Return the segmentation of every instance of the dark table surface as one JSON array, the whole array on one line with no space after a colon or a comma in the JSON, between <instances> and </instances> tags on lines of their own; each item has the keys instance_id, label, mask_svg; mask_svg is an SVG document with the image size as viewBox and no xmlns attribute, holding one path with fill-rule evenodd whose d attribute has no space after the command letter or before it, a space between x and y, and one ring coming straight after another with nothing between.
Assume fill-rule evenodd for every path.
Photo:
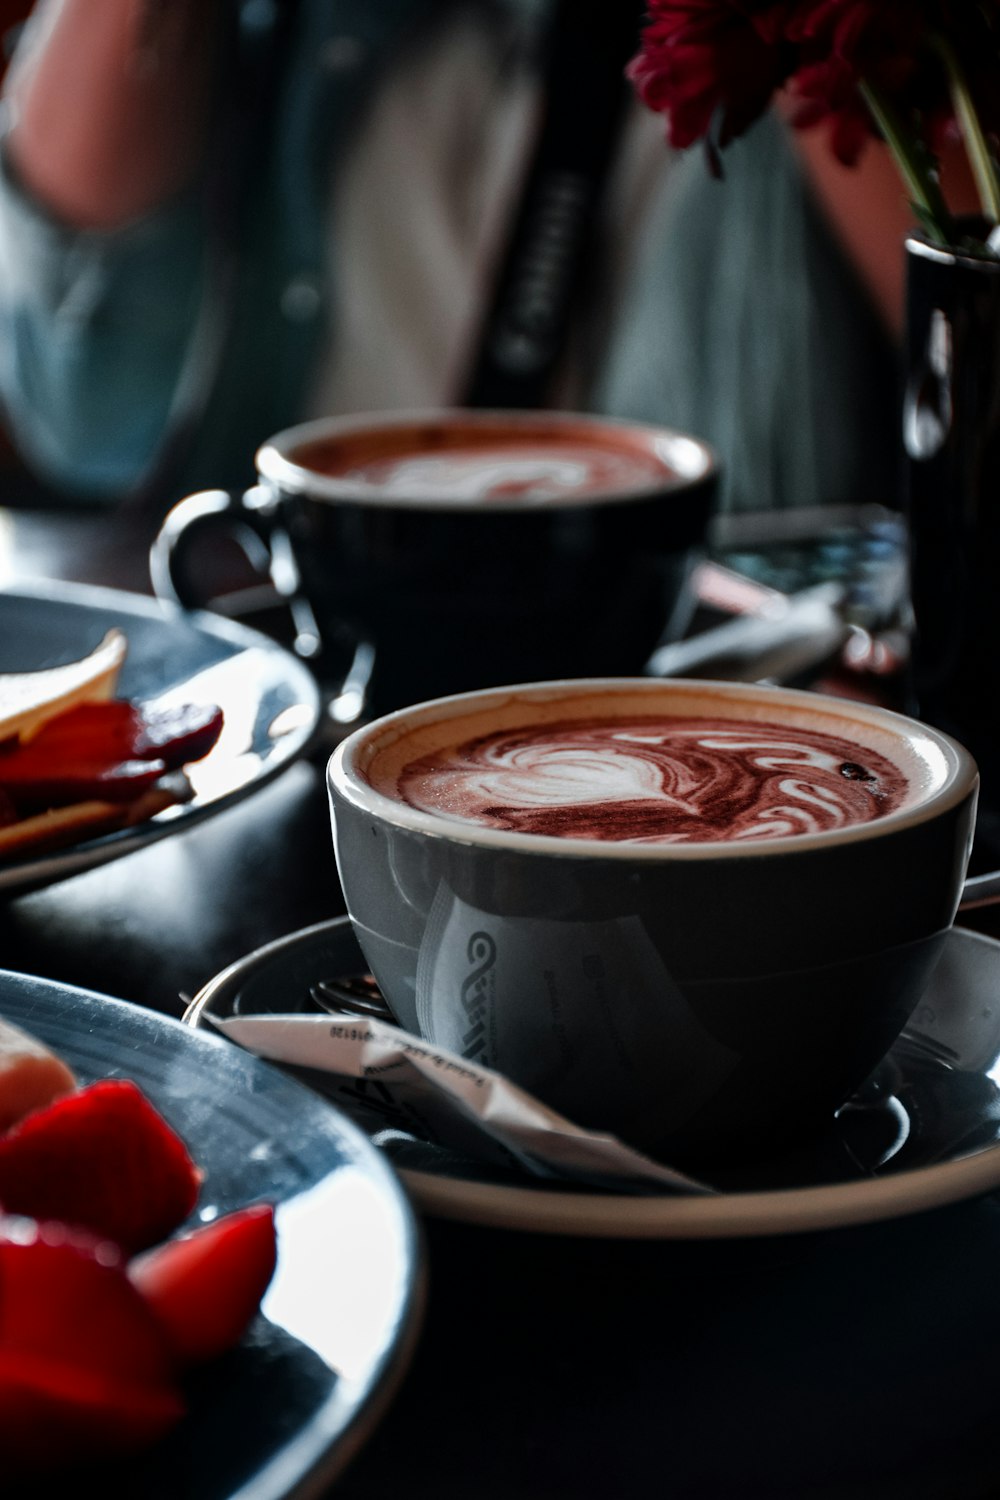
<instances>
[{"instance_id":1,"label":"dark table surface","mask_svg":"<svg viewBox=\"0 0 1000 1500\"><path fill-rule=\"evenodd\" d=\"M963 1500L1000 1494L995 1435L1000 1414L1000 1194L871 1226L742 1241L629 1243L500 1231L425 1219L430 1298L416 1355L385 1418L335 1489L344 1499L553 1500L650 1494L722 1500L730 1497ZM301 762L250 798L198 826L119 861L7 903L0 911L0 966L96 989L173 1015L219 969L266 941L343 912L329 832L321 757ZM148 592L143 532L97 518L0 511L0 586L25 577L67 577ZM979 930L1000 933L994 912L975 918Z\"/></svg>"}]
</instances>

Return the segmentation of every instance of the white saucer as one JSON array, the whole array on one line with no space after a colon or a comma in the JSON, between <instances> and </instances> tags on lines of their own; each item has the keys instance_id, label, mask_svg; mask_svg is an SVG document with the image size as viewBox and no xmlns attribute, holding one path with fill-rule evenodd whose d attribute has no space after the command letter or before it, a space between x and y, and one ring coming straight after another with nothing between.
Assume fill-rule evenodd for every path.
<instances>
[{"instance_id":1,"label":"white saucer","mask_svg":"<svg viewBox=\"0 0 1000 1500\"><path fill-rule=\"evenodd\" d=\"M536 1186L530 1179L489 1180L474 1167L434 1156L434 1149L387 1132L383 1143L417 1204L429 1214L470 1223L524 1231L622 1239L691 1239L757 1236L812 1231L896 1217L984 1194L1000 1184L1000 941L955 928L928 991L909 1026L878 1071L839 1114L827 1135L779 1161L741 1167L711 1196L637 1196ZM315 1009L309 993L319 982L365 969L346 917L309 928L254 952L209 982L191 1004L185 1019L197 1026L205 1016L273 1012L277 997L284 996L289 1012Z\"/></svg>"}]
</instances>

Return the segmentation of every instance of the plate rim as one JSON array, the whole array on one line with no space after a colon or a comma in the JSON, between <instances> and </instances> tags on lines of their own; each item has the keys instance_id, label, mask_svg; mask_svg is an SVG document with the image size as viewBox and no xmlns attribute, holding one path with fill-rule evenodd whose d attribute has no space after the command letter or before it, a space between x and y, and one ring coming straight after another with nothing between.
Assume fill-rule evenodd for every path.
<instances>
[{"instance_id":1,"label":"plate rim","mask_svg":"<svg viewBox=\"0 0 1000 1500\"><path fill-rule=\"evenodd\" d=\"M228 1500L316 1500L351 1463L371 1437L394 1398L408 1370L421 1335L427 1304L428 1276L426 1248L421 1224L399 1172L348 1114L269 1061L246 1052L254 1064L280 1076L284 1084L330 1112L345 1140L375 1171L384 1191L391 1195L400 1227L400 1244L407 1271L400 1284L398 1334L381 1349L360 1394L354 1382L339 1382L325 1402L264 1465L224 1498ZM236 1045L210 1028L192 1027L175 1017L87 987L0 967L0 1015L5 1014L4 987L9 982L71 1001L84 999L139 1015L143 1021L183 1033L187 1044L209 1050ZM292 1448L309 1440L314 1456L303 1466L296 1464ZM328 1430L345 1400L348 1409L337 1418L342 1425L331 1434ZM29 1025L22 1019L14 1024Z\"/></svg>"},{"instance_id":2,"label":"plate rim","mask_svg":"<svg viewBox=\"0 0 1000 1500\"><path fill-rule=\"evenodd\" d=\"M400 1167L395 1168L420 1210L436 1217L474 1225L535 1233L621 1240L721 1239L763 1237L854 1226L904 1216L978 1196L1000 1186L1000 1146L999 1142L948 1161L910 1168L888 1175L809 1187L718 1193L702 1196L649 1196L561 1191L486 1182ZM198 991L183 1014L182 1023L200 1029L216 995L240 972L252 964L267 961L302 942L350 924L349 916L322 921L271 941L227 966ZM993 950L1000 969L1000 939L957 926L950 929L963 943L982 944Z\"/></svg>"},{"instance_id":3,"label":"plate rim","mask_svg":"<svg viewBox=\"0 0 1000 1500\"><path fill-rule=\"evenodd\" d=\"M977 1153L927 1167L909 1169L892 1177L859 1179L856 1183L670 1199L609 1196L605 1202L592 1195L562 1194L474 1182L462 1184L464 1195L449 1191L458 1180L407 1169L399 1172L423 1208L442 1217L483 1225L541 1233L563 1233L585 1238L636 1239L717 1239L754 1238L843 1228L906 1216L984 1194L1000 1185L1000 1142Z\"/></svg>"},{"instance_id":4,"label":"plate rim","mask_svg":"<svg viewBox=\"0 0 1000 1500\"><path fill-rule=\"evenodd\" d=\"M281 660L298 699L309 711L309 722L276 742L274 756L255 776L203 803L183 805L180 814L166 819L155 817L144 822L23 859L0 863L0 900L13 897L111 862L200 823L251 795L283 773L308 750L319 729L322 717L322 695L318 682L305 665L281 644L249 626L205 610L190 610L150 596L98 585L31 579L0 589L0 610L7 599L57 604L133 616L170 627L172 619L235 648L264 650L274 659Z\"/></svg>"}]
</instances>

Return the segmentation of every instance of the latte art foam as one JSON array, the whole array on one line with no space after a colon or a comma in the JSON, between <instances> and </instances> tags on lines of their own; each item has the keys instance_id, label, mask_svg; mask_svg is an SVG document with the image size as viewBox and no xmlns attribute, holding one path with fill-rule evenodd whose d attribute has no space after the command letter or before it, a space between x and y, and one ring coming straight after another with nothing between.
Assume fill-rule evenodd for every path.
<instances>
[{"instance_id":1,"label":"latte art foam","mask_svg":"<svg viewBox=\"0 0 1000 1500\"><path fill-rule=\"evenodd\" d=\"M397 793L408 805L449 819L525 833L616 842L674 844L781 838L841 829L880 817L900 806L908 789L905 774L885 756L835 736L783 724L708 718L653 718L576 720L498 732L408 763L398 778Z\"/></svg>"},{"instance_id":2,"label":"latte art foam","mask_svg":"<svg viewBox=\"0 0 1000 1500\"><path fill-rule=\"evenodd\" d=\"M343 477L387 495L430 498L441 502L454 501L535 499L633 489L663 481L669 472L655 458L582 444L536 444L527 441L491 451L485 447L375 459L344 470Z\"/></svg>"}]
</instances>

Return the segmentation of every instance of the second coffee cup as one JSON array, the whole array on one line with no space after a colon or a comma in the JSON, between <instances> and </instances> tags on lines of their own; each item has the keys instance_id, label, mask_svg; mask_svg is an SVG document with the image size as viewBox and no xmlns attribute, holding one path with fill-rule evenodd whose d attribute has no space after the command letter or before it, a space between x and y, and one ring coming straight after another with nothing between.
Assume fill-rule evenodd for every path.
<instances>
[{"instance_id":1,"label":"second coffee cup","mask_svg":"<svg viewBox=\"0 0 1000 1500\"><path fill-rule=\"evenodd\" d=\"M718 478L715 458L704 442L668 429L570 414L444 411L330 419L301 425L270 438L255 455L259 483L241 496L216 490L189 497L172 509L153 547L151 567L155 591L193 608L204 605L195 564L205 542L225 531L264 543L270 577L295 614L298 643L348 719L388 711L426 698L516 680L627 674L640 671L658 643L682 633L690 614L689 578L704 540Z\"/></svg>"}]
</instances>

